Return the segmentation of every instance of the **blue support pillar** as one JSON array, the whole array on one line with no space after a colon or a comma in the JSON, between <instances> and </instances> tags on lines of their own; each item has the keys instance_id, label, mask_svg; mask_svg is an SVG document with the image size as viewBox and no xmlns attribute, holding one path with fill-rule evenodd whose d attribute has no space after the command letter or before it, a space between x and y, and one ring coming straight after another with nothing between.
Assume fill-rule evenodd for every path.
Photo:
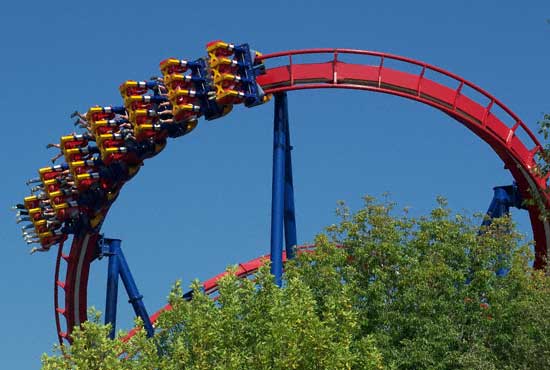
<instances>
[{"instance_id":1,"label":"blue support pillar","mask_svg":"<svg viewBox=\"0 0 550 370\"><path fill-rule=\"evenodd\" d=\"M286 147L285 154L285 185L284 189L285 193L284 200L284 218L285 246L287 259L292 259L294 256L294 249L297 245L296 221L295 214L293 180L291 152L292 148L290 141L290 137L288 115L288 108L287 99L285 93L285 102L283 110Z\"/></svg>"},{"instance_id":2,"label":"blue support pillar","mask_svg":"<svg viewBox=\"0 0 550 370\"><path fill-rule=\"evenodd\" d=\"M508 215L510 211L510 207L515 207L519 209L525 209L522 203L522 198L516 183L512 184L514 185L493 187L494 195L489 207L485 218L482 223L482 226L488 226L491 224L493 219L502 217ZM497 276L505 276L508 272L506 269L502 268L497 271Z\"/></svg>"},{"instance_id":3,"label":"blue support pillar","mask_svg":"<svg viewBox=\"0 0 550 370\"><path fill-rule=\"evenodd\" d=\"M482 224L484 226L488 226L492 223L492 219L502 217L508 214L510 209L511 204L511 200L506 187L501 186L493 188L494 191L494 195L486 214L487 217L484 220Z\"/></svg>"},{"instance_id":4,"label":"blue support pillar","mask_svg":"<svg viewBox=\"0 0 550 370\"><path fill-rule=\"evenodd\" d=\"M295 213L292 168L287 99L286 93L276 93L275 99L273 162L272 203L271 226L271 272L275 278L275 283L280 287L282 283L283 261L283 231L285 236L287 257L291 259L294 255L293 248L297 245Z\"/></svg>"},{"instance_id":5,"label":"blue support pillar","mask_svg":"<svg viewBox=\"0 0 550 370\"><path fill-rule=\"evenodd\" d=\"M108 256L109 260L108 271L105 321L105 324L110 323L112 328L109 337L114 340L116 325L118 286L118 279L121 278L128 294L129 300L133 307L135 314L142 319L148 337L153 336L154 332L149 316L142 300L143 296L139 292L121 248L121 239L114 239L102 238L99 243L99 257Z\"/></svg>"},{"instance_id":6,"label":"blue support pillar","mask_svg":"<svg viewBox=\"0 0 550 370\"><path fill-rule=\"evenodd\" d=\"M274 137L273 148L273 166L272 189L271 235L271 272L275 278L275 283L280 287L282 283L282 272L283 266L282 259L282 255L284 204L286 141L284 126L284 112L286 104L286 93L279 93L275 95Z\"/></svg>"},{"instance_id":7,"label":"blue support pillar","mask_svg":"<svg viewBox=\"0 0 550 370\"><path fill-rule=\"evenodd\" d=\"M119 265L117 256L111 250L111 245L116 244L120 246L121 241L117 239L111 239L107 248L102 254L109 257L108 267L107 288L106 294L105 315L105 324L111 324L111 330L109 334L110 339L114 339L116 330L117 305L118 295Z\"/></svg>"}]
</instances>

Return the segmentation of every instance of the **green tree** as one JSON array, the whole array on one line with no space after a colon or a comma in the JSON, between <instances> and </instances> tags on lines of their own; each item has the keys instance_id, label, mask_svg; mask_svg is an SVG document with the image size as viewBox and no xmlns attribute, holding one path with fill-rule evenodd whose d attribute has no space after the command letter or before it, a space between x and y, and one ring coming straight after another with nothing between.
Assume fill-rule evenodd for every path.
<instances>
[{"instance_id":1,"label":"green tree","mask_svg":"<svg viewBox=\"0 0 550 370\"><path fill-rule=\"evenodd\" d=\"M341 221L316 238L316 251L302 254L286 266L284 287L280 289L274 285L267 266L262 267L252 279L239 279L230 274L220 281L219 296L215 301L201 292L196 282L193 286L195 292L193 301L183 301L179 282L168 297L174 309L160 316L157 334L153 339L146 339L142 332L127 343L106 340L109 328L98 323L98 317L74 332L74 344L57 356L43 356L43 369L395 369L550 369L550 278L530 267L531 248L515 230L510 218L501 218L479 232L480 218L451 214L443 198L428 216L416 218L404 213L396 216L394 205L367 197L363 208L352 214L343 204L338 210ZM495 273L502 267L510 272L502 278Z\"/></svg>"}]
</instances>

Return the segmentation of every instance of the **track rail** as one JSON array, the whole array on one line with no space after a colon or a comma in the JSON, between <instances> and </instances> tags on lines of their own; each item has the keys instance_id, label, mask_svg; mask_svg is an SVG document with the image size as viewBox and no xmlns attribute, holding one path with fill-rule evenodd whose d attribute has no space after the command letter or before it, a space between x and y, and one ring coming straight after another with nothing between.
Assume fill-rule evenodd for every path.
<instances>
[{"instance_id":1,"label":"track rail","mask_svg":"<svg viewBox=\"0 0 550 370\"><path fill-rule=\"evenodd\" d=\"M550 201L546 193L548 176L542 177L536 170L536 156L543 148L535 136L516 114L495 97L476 85L452 73L426 63L395 55L377 52L348 49L309 49L272 53L261 57L268 67L270 63L283 62L281 66L268 68L266 74L258 77L257 81L267 93L274 93L305 89L336 88L363 90L394 95L424 103L445 113L461 123L486 142L503 161L517 183L523 198L529 198L535 193L541 204L528 207L535 243L535 268L542 268L550 246L550 224L539 219L540 208L549 209ZM65 256L62 245L57 257L55 298L56 320L60 343L68 339L72 328L86 320L87 296L87 284L90 264L95 258L95 244L98 238L97 234L81 234L74 237L69 253ZM256 270L262 260L259 258L240 265L239 274L244 275ZM341 58L347 55L366 58L364 64L343 62ZM296 63L306 55L316 55L324 61L313 63ZM223 274L204 282L205 292L215 288L217 281ZM59 274L61 263L67 263L65 280L61 282ZM59 307L60 296L59 287L64 293L64 308ZM155 321L159 313L169 308L165 307L150 317ZM65 318L66 328L61 330L61 317ZM397 69L393 64L403 65L407 70ZM410 73L410 67L419 69L417 73ZM445 83L437 81L445 78ZM377 63L372 63L373 57Z\"/></svg>"},{"instance_id":2,"label":"track rail","mask_svg":"<svg viewBox=\"0 0 550 370\"><path fill-rule=\"evenodd\" d=\"M438 67L412 59L386 53L349 49L310 49L281 52L264 55L261 59L267 64L283 59L283 66L268 69L266 74L258 77L258 81L267 93L272 93L305 89L340 88L364 90L389 94L417 101L431 106L447 114L457 120L490 145L502 160L516 181L524 199L530 198L535 193L542 204L528 208L536 245L535 268L542 268L550 246L550 225L545 221L539 220L540 208L548 209L550 204L546 191L548 187L548 175L542 177L536 170L536 156L543 148L536 137L518 116L498 99L483 89L461 77ZM364 56L366 61L379 60L374 64L363 64L347 63L340 60L343 55ZM327 61L314 63L296 63L297 58L312 54L322 57L326 57ZM398 62L408 70L412 67L418 68L418 74L386 66L389 61ZM429 78L430 75L443 76L448 82L444 84Z\"/></svg>"},{"instance_id":3,"label":"track rail","mask_svg":"<svg viewBox=\"0 0 550 370\"><path fill-rule=\"evenodd\" d=\"M270 255L265 255L260 257L259 257L243 263L239 263L236 267L235 275L240 278L246 278L256 273L259 268L267 261L270 259ZM206 295L213 296L218 290L218 281L229 273L225 271L205 281L201 285ZM154 325L161 313L172 310L171 304L167 304L150 316L151 321ZM297 246L297 251L299 254L314 251L315 245L308 245ZM134 328L121 340L126 341L135 335L138 329ZM287 262L286 252L283 251L283 262ZM188 295L192 292L189 292L183 296Z\"/></svg>"}]
</instances>

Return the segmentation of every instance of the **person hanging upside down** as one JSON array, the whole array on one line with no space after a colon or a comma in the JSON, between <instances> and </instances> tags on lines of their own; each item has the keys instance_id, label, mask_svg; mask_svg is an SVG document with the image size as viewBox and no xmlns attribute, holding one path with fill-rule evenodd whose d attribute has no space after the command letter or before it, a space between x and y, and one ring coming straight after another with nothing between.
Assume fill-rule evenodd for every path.
<instances>
[{"instance_id":1,"label":"person hanging upside down","mask_svg":"<svg viewBox=\"0 0 550 370\"><path fill-rule=\"evenodd\" d=\"M86 116L77 111L75 111L71 114L70 118L77 118L73 125L78 126L84 129L89 133L91 133L91 128Z\"/></svg>"}]
</instances>

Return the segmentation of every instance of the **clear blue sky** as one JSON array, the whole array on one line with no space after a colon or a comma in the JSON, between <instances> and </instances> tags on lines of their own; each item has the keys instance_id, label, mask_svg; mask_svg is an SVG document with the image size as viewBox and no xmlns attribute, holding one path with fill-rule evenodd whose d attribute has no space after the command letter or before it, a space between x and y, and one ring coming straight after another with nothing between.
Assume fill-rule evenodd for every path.
<instances>
[{"instance_id":1,"label":"clear blue sky","mask_svg":"<svg viewBox=\"0 0 550 370\"><path fill-rule=\"evenodd\" d=\"M43 147L73 129L69 115L73 110L120 103L118 85L126 79L145 79L158 74L158 62L167 57L196 58L205 54L204 44L215 39L248 43L262 52L318 47L343 47L391 52L435 64L473 81L502 100L533 128L544 112L550 112L548 93L550 78L550 3L546 0L518 1L313 1L200 2L166 1L23 2L14 0L3 4L0 16L1 67L4 89L0 100L3 134L2 154L1 235L3 253L0 265L1 368L37 369L41 352L48 352L56 340L52 300L55 252L29 256L8 207L27 194L24 182L54 154ZM124 249L150 312L163 305L171 284L178 278L187 284L194 278L207 279L230 265L268 252L270 203L273 104L251 109L237 107L227 118L201 124L192 134L170 143L162 155L147 161L139 176L126 186L103 228L108 236L122 238ZM362 195L390 192L401 206L411 206L414 214L422 214L431 208L438 193L447 197L455 210L485 211L492 196L492 186L510 184L511 178L487 145L460 125L432 108L394 97L362 92L332 91L293 92L289 96L299 242L309 242L324 226L335 222L334 207L341 198L357 209ZM102 261L92 267L90 301L103 308L106 262ZM120 299L121 326L129 328L131 313L124 296ZM525 214L513 212L523 231L531 233Z\"/></svg>"}]
</instances>

